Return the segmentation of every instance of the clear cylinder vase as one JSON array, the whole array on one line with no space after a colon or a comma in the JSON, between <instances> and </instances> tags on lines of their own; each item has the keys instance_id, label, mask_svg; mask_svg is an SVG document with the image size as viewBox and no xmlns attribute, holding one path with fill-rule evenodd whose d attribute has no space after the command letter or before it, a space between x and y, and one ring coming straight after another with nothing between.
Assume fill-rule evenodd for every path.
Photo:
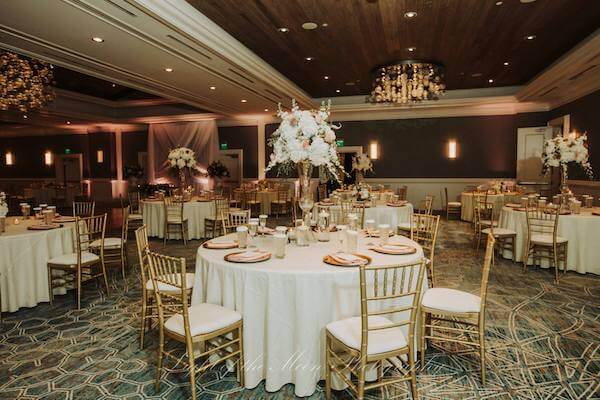
<instances>
[{"instance_id":1,"label":"clear cylinder vase","mask_svg":"<svg viewBox=\"0 0 600 400\"><path fill-rule=\"evenodd\" d=\"M310 188L310 183L313 167L308 161L298 162L297 166L299 181L299 206L303 213L303 218L305 226L310 226L310 211L313 209L314 203L313 197Z\"/></svg>"},{"instance_id":2,"label":"clear cylinder vase","mask_svg":"<svg viewBox=\"0 0 600 400\"><path fill-rule=\"evenodd\" d=\"M571 190L569 189L567 181L568 179L568 169L567 165L562 164L564 165L561 165L561 181L560 188L561 194L566 195L567 195L571 194Z\"/></svg>"}]
</instances>

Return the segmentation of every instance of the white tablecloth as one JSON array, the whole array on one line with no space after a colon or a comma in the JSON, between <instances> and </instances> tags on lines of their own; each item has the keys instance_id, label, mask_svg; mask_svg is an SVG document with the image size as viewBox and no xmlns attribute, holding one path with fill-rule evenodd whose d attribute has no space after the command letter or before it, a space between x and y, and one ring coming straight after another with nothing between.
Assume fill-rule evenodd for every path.
<instances>
[{"instance_id":1,"label":"white tablecloth","mask_svg":"<svg viewBox=\"0 0 600 400\"><path fill-rule=\"evenodd\" d=\"M294 244L287 245L285 259L272 258L265 262L253 264L237 264L224 261L224 255L235 250L211 250L200 247L197 254L195 284L191 303L207 302L221 305L238 311L244 316L245 379L247 388L254 388L264 379L267 391L275 392L288 383L294 383L297 396L308 396L314 392L318 381L324 378L325 352L325 327L329 322L360 315L359 273L356 267L334 267L323 263L322 257L336 250L336 240L324 243L311 243L310 247L299 247ZM422 248L407 238L395 236L394 241L412 244L419 249L414 255L396 256L382 255L366 249L366 238L359 239L359 252L372 256L372 263L376 265L405 263L420 260L423 255ZM271 238L261 238L257 243L260 248L271 250ZM424 288L428 284L424 277Z\"/></svg>"},{"instance_id":2,"label":"white tablecloth","mask_svg":"<svg viewBox=\"0 0 600 400\"><path fill-rule=\"evenodd\" d=\"M194 200L184 203L183 217L188 219L188 239L200 239L206 237L204 227L205 218L214 216L214 201L198 201ZM148 236L164 238L164 206L162 201L141 201L144 224L148 227ZM169 237L179 237L177 233L172 232Z\"/></svg>"},{"instance_id":3,"label":"white tablecloth","mask_svg":"<svg viewBox=\"0 0 600 400\"><path fill-rule=\"evenodd\" d=\"M600 216L591 215L591 210L583 208L581 214L563 215L559 216L558 235L568 239L568 256L567 269L576 271L580 273L589 273L600 274ZM499 227L513 229L517 233L516 244L516 261L521 262L523 258L523 254L527 233L527 220L525 211L518 211L504 206L500 215ZM512 254L508 250L502 255L507 258L512 258ZM548 262L541 266L549 267Z\"/></svg>"},{"instance_id":4,"label":"white tablecloth","mask_svg":"<svg viewBox=\"0 0 600 400\"><path fill-rule=\"evenodd\" d=\"M22 307L32 307L41 302L49 302L48 289L48 282L47 261L54 257L73 252L74 248L74 223L67 223L61 228L44 231L33 231L27 230L27 226L40 222L31 220L23 221L18 225L14 225L14 217L8 217L6 231L0 235L0 294L2 298L2 311L14 312Z\"/></svg>"},{"instance_id":5,"label":"white tablecloth","mask_svg":"<svg viewBox=\"0 0 600 400\"><path fill-rule=\"evenodd\" d=\"M365 208L365 214L364 219L366 220L370 219L375 220L375 224L390 224L391 227L395 227L400 223L409 223L413 210L412 204L408 203L404 206L400 207L392 207L385 205L374 206ZM340 206L334 205L329 207L331 216L335 220L334 214L341 212Z\"/></svg>"},{"instance_id":6,"label":"white tablecloth","mask_svg":"<svg viewBox=\"0 0 600 400\"><path fill-rule=\"evenodd\" d=\"M461 220L466 221L473 222L473 193L469 192L462 192L461 195ZM487 203L495 204L499 207L505 203L505 197L509 197L508 201L515 201L521 197L518 193L510 193L504 194L488 194L487 199Z\"/></svg>"}]
</instances>

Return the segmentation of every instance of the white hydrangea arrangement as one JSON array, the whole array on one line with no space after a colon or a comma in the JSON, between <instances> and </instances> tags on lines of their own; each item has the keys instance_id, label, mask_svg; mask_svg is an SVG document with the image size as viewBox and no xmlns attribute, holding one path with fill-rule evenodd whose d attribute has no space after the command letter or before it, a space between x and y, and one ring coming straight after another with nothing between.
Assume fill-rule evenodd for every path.
<instances>
[{"instance_id":1,"label":"white hydrangea arrangement","mask_svg":"<svg viewBox=\"0 0 600 400\"><path fill-rule=\"evenodd\" d=\"M590 178L594 175L589 160L588 150L586 145L587 141L587 135L583 134L578 137L574 135L569 135L568 137L558 136L548 140L545 143L542 155L543 171L544 174L550 167L561 167L566 168L568 163L573 162L581 165Z\"/></svg>"},{"instance_id":2,"label":"white hydrangea arrangement","mask_svg":"<svg viewBox=\"0 0 600 400\"><path fill-rule=\"evenodd\" d=\"M371 160L368 155L364 153L360 153L355 155L352 160L352 166L353 170L358 171L363 173L368 171L372 171L373 169L373 164Z\"/></svg>"},{"instance_id":3,"label":"white hydrangea arrangement","mask_svg":"<svg viewBox=\"0 0 600 400\"><path fill-rule=\"evenodd\" d=\"M0 192L0 216L6 216L6 215L8 212L8 207L6 199L6 195L4 192Z\"/></svg>"},{"instance_id":4,"label":"white hydrangea arrangement","mask_svg":"<svg viewBox=\"0 0 600 400\"><path fill-rule=\"evenodd\" d=\"M172 150L168 153L167 161L170 167L174 169L181 170L188 169L191 171L197 170L197 167L195 157L195 152L188 148L184 147L180 147Z\"/></svg>"},{"instance_id":5,"label":"white hydrangea arrangement","mask_svg":"<svg viewBox=\"0 0 600 400\"><path fill-rule=\"evenodd\" d=\"M268 142L273 148L273 152L270 157L270 161L266 169L268 171L276 166L281 170L290 170L294 165L307 162L314 166L323 167L337 180L341 179L338 175L342 168L339 162L336 146L336 137L335 130L341 128L328 122L330 114L330 103L323 102L319 110L301 110L293 99L291 111L284 111L279 104L277 116L281 119L281 123Z\"/></svg>"}]
</instances>

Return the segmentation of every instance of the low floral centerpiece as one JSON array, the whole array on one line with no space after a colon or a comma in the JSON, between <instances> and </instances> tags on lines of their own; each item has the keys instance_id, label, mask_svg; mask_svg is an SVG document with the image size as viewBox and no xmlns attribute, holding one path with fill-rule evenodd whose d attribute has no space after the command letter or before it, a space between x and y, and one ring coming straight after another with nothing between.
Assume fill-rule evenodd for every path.
<instances>
[{"instance_id":1,"label":"low floral centerpiece","mask_svg":"<svg viewBox=\"0 0 600 400\"><path fill-rule=\"evenodd\" d=\"M123 169L123 176L128 180L130 184L130 188L134 188L137 187L139 179L143 178L144 174L144 169L140 166L136 164L132 165L126 166Z\"/></svg>"},{"instance_id":2,"label":"low floral centerpiece","mask_svg":"<svg viewBox=\"0 0 600 400\"><path fill-rule=\"evenodd\" d=\"M356 198L357 200L362 201L366 201L370 200L371 196L371 187L363 182L358 182L350 187L352 196Z\"/></svg>"},{"instance_id":3,"label":"low floral centerpiece","mask_svg":"<svg viewBox=\"0 0 600 400\"><path fill-rule=\"evenodd\" d=\"M330 114L330 103L323 102L318 110L301 110L296 102L292 99L292 108L288 111L282 109L279 104L277 116L281 119L280 125L270 138L269 143L273 148L273 152L270 156L270 161L266 169L267 171L277 167L279 173L289 172L296 166L300 182L300 206L306 214L313 206L312 196L310 192L310 178L314 166L322 167L330 176L339 181L340 175L344 173L343 168L340 164L337 152L335 130L340 128L328 122Z\"/></svg>"},{"instance_id":4,"label":"low floral centerpiece","mask_svg":"<svg viewBox=\"0 0 600 400\"><path fill-rule=\"evenodd\" d=\"M195 157L195 152L191 149L184 147L180 147L172 150L168 154L166 163L172 171L176 173L180 181L180 187L182 190L185 186L186 172L190 177L203 172L198 166Z\"/></svg>"},{"instance_id":5,"label":"low floral centerpiece","mask_svg":"<svg viewBox=\"0 0 600 400\"><path fill-rule=\"evenodd\" d=\"M587 136L585 133L579 136L572 133L566 137L562 136L555 137L546 141L544 145L544 149L541 157L543 166L542 172L545 173L552 167L559 167L562 169L561 180L561 192L564 194L570 193L567 183L568 175L568 167L569 163L574 163L580 165L584 170L588 177L593 178L593 173L589 159L587 144Z\"/></svg>"},{"instance_id":6,"label":"low floral centerpiece","mask_svg":"<svg viewBox=\"0 0 600 400\"><path fill-rule=\"evenodd\" d=\"M0 216L4 217L5 216L7 215L8 211L8 206L6 198L6 194L4 192L0 192Z\"/></svg>"},{"instance_id":7,"label":"low floral centerpiece","mask_svg":"<svg viewBox=\"0 0 600 400\"><path fill-rule=\"evenodd\" d=\"M364 175L366 172L373 171L373 165L372 161L368 155L364 153L360 153L353 156L352 161L352 167L354 172L355 170L356 182L359 183L364 180Z\"/></svg>"},{"instance_id":8,"label":"low floral centerpiece","mask_svg":"<svg viewBox=\"0 0 600 400\"><path fill-rule=\"evenodd\" d=\"M207 168L207 172L208 176L216 181L216 185L217 187L222 185L222 179L230 177L230 173L227 167L219 160L217 160L209 164Z\"/></svg>"}]
</instances>

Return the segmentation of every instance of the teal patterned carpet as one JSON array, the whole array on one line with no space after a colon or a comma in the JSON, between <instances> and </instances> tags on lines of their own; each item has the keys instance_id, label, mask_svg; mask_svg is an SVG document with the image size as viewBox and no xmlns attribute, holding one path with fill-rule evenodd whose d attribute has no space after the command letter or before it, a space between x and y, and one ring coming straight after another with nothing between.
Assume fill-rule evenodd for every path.
<instances>
[{"instance_id":1,"label":"teal patterned carpet","mask_svg":"<svg viewBox=\"0 0 600 400\"><path fill-rule=\"evenodd\" d=\"M426 364L418 377L420 399L600 399L600 277L569 272L556 286L551 271L531 268L523 272L522 265L498 259L490 277L487 319L487 360L488 382L484 387L480 382L478 354L466 348L443 349L430 345L426 354ZM154 332L149 334L146 349L140 350L138 338L139 286L133 265L128 280L128 292L115 270L111 280L112 294L107 299L92 283L85 289L82 310L74 312L72 295L59 296L52 307L47 304L5 315L0 330L0 399L187 399L191 395L186 373L166 374L160 393L154 390L156 340ZM439 286L458 288L476 293L479 287L482 252L476 253L471 245L470 224L455 221L442 223L436 263ZM197 380L198 399L295 399L293 385L287 385L276 393L267 393L262 385L252 390L242 390L238 386L234 375L218 368L203 375ZM186 249L181 243L172 242L165 249L161 242L151 242L153 249L188 258L189 265L193 268L195 251L200 242L192 241ZM366 394L369 399L411 398L406 386L401 385L382 391L376 390ZM322 384L310 399L324 399ZM351 399L347 392L334 392L335 399ZM134 265L137 261L131 246L130 259Z\"/></svg>"}]
</instances>

